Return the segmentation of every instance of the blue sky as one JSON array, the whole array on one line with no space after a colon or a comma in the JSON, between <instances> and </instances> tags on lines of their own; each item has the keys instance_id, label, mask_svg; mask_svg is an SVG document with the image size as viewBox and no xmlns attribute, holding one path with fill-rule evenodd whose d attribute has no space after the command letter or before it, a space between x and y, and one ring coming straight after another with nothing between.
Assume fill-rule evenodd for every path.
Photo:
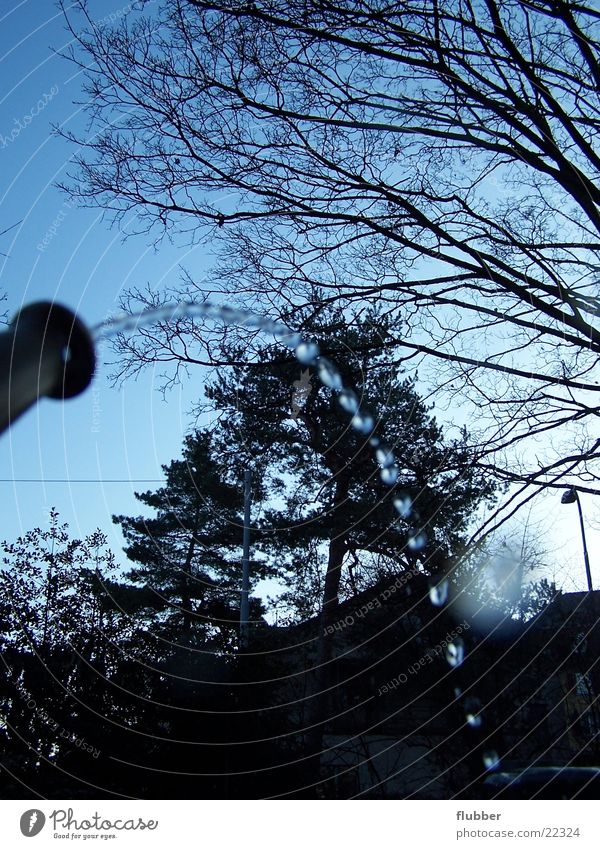
<instances>
[{"instance_id":1,"label":"blue sky","mask_svg":"<svg viewBox=\"0 0 600 849\"><path fill-rule=\"evenodd\" d=\"M76 311L88 325L94 325L116 310L123 287L148 284L158 288L177 281L181 262L200 278L206 265L201 248L191 253L165 243L157 252L139 239L123 242L121 231L109 227L98 211L75 207L53 184L64 178L75 149L51 131L51 125L80 130L86 123L80 107L82 75L72 65L52 52L68 43L62 17L52 5L29 1L18 4L0 18L0 71L2 82L0 101L0 231L22 222L0 239L0 290L6 293L9 317L23 305L42 299L59 301ZM110 352L104 347L92 387L82 395L65 403L43 400L0 438L0 479L161 479L161 466L179 455L183 435L189 426L187 411L201 390L202 374L182 391L172 391L166 404L153 388L154 376L151 372L118 390L110 387L102 360L110 359ZM9 539L47 521L48 507L56 506L75 534L84 534L99 526L112 536L112 545L118 552L122 543L118 528L111 523L111 513L140 513L133 492L156 486L142 483L13 483L3 480L0 537ZM122 5L91 3L102 17Z\"/></svg>"},{"instance_id":2,"label":"blue sky","mask_svg":"<svg viewBox=\"0 0 600 849\"><path fill-rule=\"evenodd\" d=\"M122 288L149 285L158 289L178 281L182 264L200 281L207 269L206 248L196 247L191 251L165 243L156 251L139 236L128 240L96 211L72 206L54 184L64 178L75 149L51 130L52 125L81 132L87 125L80 102L82 73L53 52L65 48L69 39L61 14L54 5L25 0L0 15L0 231L20 222L0 239L0 290L8 293L7 312L13 316L20 306L38 300L57 300L77 311L86 324L95 325L116 309ZM179 455L183 436L189 426L188 409L201 392L203 375L199 370L187 386L172 392L165 403L155 388L155 376L151 371L117 390L108 383L104 349L93 385L81 396L66 403L43 400L0 438L0 476L3 508L0 515L0 538L10 539L47 520L49 507L55 506L77 536L99 527L108 533L113 550L119 552L122 545L119 529L110 522L112 513L140 513L133 491L156 487L155 483L75 483L73 479L162 479L160 466ZM560 571L555 575L568 591L584 586L580 536L575 507L561 507L556 492L537 509L540 516L548 518L549 544L556 549ZM99 18L124 9L123 3L91 1L90 12ZM593 574L600 535L589 530L589 543ZM23 478L73 480L69 483L18 483ZM585 512L591 514L591 500L581 497Z\"/></svg>"}]
</instances>

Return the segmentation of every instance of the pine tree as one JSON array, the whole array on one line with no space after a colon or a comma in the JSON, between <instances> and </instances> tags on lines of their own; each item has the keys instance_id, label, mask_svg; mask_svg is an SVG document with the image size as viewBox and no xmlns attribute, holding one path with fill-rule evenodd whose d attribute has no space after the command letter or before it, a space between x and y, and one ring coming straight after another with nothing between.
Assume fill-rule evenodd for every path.
<instances>
[{"instance_id":1,"label":"pine tree","mask_svg":"<svg viewBox=\"0 0 600 849\"><path fill-rule=\"evenodd\" d=\"M451 558L459 552L467 526L479 502L493 497L494 485L473 464L475 450L465 430L449 440L418 393L414 379L398 374L397 367L390 367L389 326L375 311L348 325L339 310L322 310L317 318L304 323L305 336L318 340L321 352L337 365L345 384L375 416L375 428L369 436L354 430L335 393L320 384L316 367L301 367L293 356L283 357L278 349L266 349L261 362L220 373L206 391L210 406L220 414L213 438L224 469L239 477L242 465L255 468L255 497L265 505L258 546L275 560L279 569L286 572L291 589L286 598L299 615L331 610L343 599L396 572L412 568L430 574L443 572ZM379 455L385 465L385 449L393 450L401 474L392 486L382 483L372 441L378 439ZM399 514L392 504L396 498L407 507ZM376 353L365 355L380 343Z\"/></svg>"},{"instance_id":2,"label":"pine tree","mask_svg":"<svg viewBox=\"0 0 600 849\"><path fill-rule=\"evenodd\" d=\"M442 573L462 547L465 530L479 502L493 497L494 485L475 467L473 447L464 429L457 438L448 439L417 392L414 380L403 376L390 363L389 324L374 311L348 325L341 311L322 309L317 317L304 322L304 335L316 341L324 359L307 369L275 349L265 351L262 361L219 374L205 394L220 416L213 438L225 470L252 463L258 483L256 496L263 503L264 515L256 545L286 574L290 586L284 600L293 615L320 614L309 680L304 751L308 772L318 775L333 667L336 620L340 600L401 571L412 570L427 574ZM374 413L374 428L367 434L353 428L339 400L349 400ZM323 386L317 377L325 361L334 363L350 396L344 396ZM384 483L379 472L388 466L389 451L394 453L396 473Z\"/></svg>"},{"instance_id":3,"label":"pine tree","mask_svg":"<svg viewBox=\"0 0 600 849\"><path fill-rule=\"evenodd\" d=\"M182 458L162 467L166 478L165 485L153 492L136 493L136 498L155 512L154 518L113 516L113 521L121 526L127 543L125 550L128 558L137 565L127 573L128 580L143 588L154 635L185 645L202 643L223 649L235 646L237 641L241 579L242 489L239 481L227 482L219 472L208 432L199 430L185 438ZM252 573L254 583L266 574L263 566L257 564ZM257 601L250 615L259 618L262 611Z\"/></svg>"}]
</instances>

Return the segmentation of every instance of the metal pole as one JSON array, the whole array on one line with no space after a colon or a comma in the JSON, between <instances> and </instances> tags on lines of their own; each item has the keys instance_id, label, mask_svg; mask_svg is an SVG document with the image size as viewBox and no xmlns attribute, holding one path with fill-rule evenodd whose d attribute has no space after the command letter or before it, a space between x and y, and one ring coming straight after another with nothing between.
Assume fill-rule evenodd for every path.
<instances>
[{"instance_id":1,"label":"metal pole","mask_svg":"<svg viewBox=\"0 0 600 849\"><path fill-rule=\"evenodd\" d=\"M246 470L244 477L244 515L243 538L242 577L242 585L240 619L240 647L243 651L248 648L249 628L249 588L250 584L249 565L250 531L251 493L251 480L252 474L250 470Z\"/></svg>"},{"instance_id":2,"label":"metal pole","mask_svg":"<svg viewBox=\"0 0 600 849\"><path fill-rule=\"evenodd\" d=\"M584 556L584 560L586 572L588 589L591 593L592 590L592 580L589 559L585 533L584 523L581 505L577 490L575 490L576 498L580 521L582 539Z\"/></svg>"}]
</instances>

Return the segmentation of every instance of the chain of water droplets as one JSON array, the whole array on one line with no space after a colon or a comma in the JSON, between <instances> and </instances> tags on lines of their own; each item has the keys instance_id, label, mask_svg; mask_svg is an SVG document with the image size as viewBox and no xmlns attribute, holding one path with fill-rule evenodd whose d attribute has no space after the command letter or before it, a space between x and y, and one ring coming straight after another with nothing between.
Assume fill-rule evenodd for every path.
<instances>
[{"instance_id":1,"label":"chain of water droplets","mask_svg":"<svg viewBox=\"0 0 600 849\"><path fill-rule=\"evenodd\" d=\"M181 301L111 318L93 328L92 333L95 342L122 333L129 333L142 326L184 319L206 318L270 334L293 353L301 365L314 368L321 383L335 393L337 403L350 417L350 427L368 438L379 470L379 477L385 486L392 487L398 482L401 472L392 449L375 436L376 421L371 412L362 406L356 392L344 385L343 378L335 363L321 353L317 343L304 339L300 333L289 328L286 324L249 311L210 302ZM393 500L393 505L400 518L411 523L407 541L408 548L414 552L423 551L427 545L427 536L421 525L418 510L409 493L400 493ZM483 723L482 707L478 698L472 695L464 699L463 705L466 724L472 729L480 729ZM461 666L465 658L465 642L459 636L446 646L445 658L451 669ZM448 601L450 586L447 578L431 582L429 593L430 602L437 607L444 607ZM485 750L482 757L484 767L491 771L500 767L500 759L494 750ZM462 698L462 690L455 688L456 699Z\"/></svg>"}]
</instances>

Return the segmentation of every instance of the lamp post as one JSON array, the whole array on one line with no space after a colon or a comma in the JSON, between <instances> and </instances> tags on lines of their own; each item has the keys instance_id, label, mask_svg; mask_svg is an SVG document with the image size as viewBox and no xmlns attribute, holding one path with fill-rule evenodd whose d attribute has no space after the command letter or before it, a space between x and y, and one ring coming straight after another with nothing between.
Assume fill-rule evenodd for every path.
<instances>
[{"instance_id":1,"label":"lamp post","mask_svg":"<svg viewBox=\"0 0 600 849\"><path fill-rule=\"evenodd\" d=\"M244 514L243 537L242 578L241 608L240 611L240 648L245 651L248 647L249 635L249 589L250 585L249 566L250 533L251 503L251 482L252 476L250 470L246 470L244 478Z\"/></svg>"},{"instance_id":2,"label":"lamp post","mask_svg":"<svg viewBox=\"0 0 600 849\"><path fill-rule=\"evenodd\" d=\"M577 503L579 515L583 547L584 559L588 587L588 591L592 592L592 581L588 554L583 517L581 505L577 489L575 487L571 487L563 493L561 500L561 504L568 504Z\"/></svg>"}]
</instances>

